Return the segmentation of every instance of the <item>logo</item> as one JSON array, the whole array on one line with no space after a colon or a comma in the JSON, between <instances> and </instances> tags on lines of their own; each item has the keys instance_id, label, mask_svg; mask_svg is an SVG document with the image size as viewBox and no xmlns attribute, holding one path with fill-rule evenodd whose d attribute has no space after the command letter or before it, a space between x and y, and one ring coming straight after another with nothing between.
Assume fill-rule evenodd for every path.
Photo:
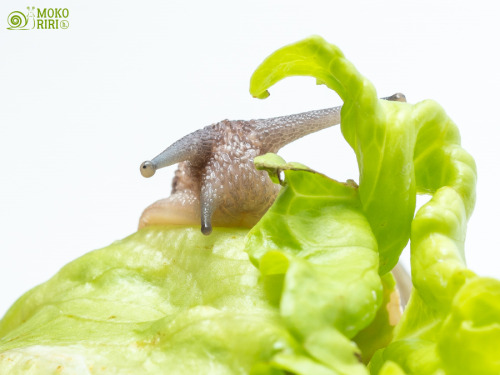
<instances>
[{"instance_id":1,"label":"logo","mask_svg":"<svg viewBox=\"0 0 500 375\"><path fill-rule=\"evenodd\" d=\"M64 30L69 28L69 21L67 20L69 16L69 10L66 8L36 8L27 6L27 12L24 13L20 11L14 11L9 14L7 18L8 25L7 30L26 30L41 29L46 30L51 29L55 30L60 29Z\"/></svg>"}]
</instances>

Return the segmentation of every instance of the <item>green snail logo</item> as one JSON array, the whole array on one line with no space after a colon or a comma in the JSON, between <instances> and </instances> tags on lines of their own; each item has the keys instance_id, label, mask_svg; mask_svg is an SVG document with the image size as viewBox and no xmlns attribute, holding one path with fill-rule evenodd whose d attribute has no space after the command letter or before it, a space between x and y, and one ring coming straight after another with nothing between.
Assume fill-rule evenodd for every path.
<instances>
[{"instance_id":1,"label":"green snail logo","mask_svg":"<svg viewBox=\"0 0 500 375\"><path fill-rule=\"evenodd\" d=\"M45 8L27 7L28 12L14 11L9 14L7 18L8 25L7 30L30 30L34 29L41 30L63 30L68 29L69 25L68 17L70 12L68 8Z\"/></svg>"},{"instance_id":2,"label":"green snail logo","mask_svg":"<svg viewBox=\"0 0 500 375\"><path fill-rule=\"evenodd\" d=\"M19 11L14 11L9 14L7 20L9 27L6 29L13 30L29 30L35 28L35 15L34 13L35 7L27 7L28 11L27 16L23 13Z\"/></svg>"}]
</instances>

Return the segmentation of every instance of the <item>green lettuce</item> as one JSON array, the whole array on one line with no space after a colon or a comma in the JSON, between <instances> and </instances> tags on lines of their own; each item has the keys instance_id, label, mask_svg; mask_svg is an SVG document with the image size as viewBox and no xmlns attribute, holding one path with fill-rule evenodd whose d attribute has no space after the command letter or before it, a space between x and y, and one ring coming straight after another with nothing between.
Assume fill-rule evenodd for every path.
<instances>
[{"instance_id":1,"label":"green lettuce","mask_svg":"<svg viewBox=\"0 0 500 375\"><path fill-rule=\"evenodd\" d=\"M27 293L10 309L0 324L0 373L55 373L58 368L73 374L103 373L150 373L235 374L248 373L256 363L270 359L275 352L296 353L298 345L282 323L277 313L266 301L263 290L258 284L258 272L251 264L243 250L245 230L231 230L217 229L212 236L203 236L196 227L146 228L129 237L106 248L92 252L70 263L50 280Z\"/></svg>"},{"instance_id":2,"label":"green lettuce","mask_svg":"<svg viewBox=\"0 0 500 375\"><path fill-rule=\"evenodd\" d=\"M359 194L363 210L377 240L380 259L380 273L384 274L394 266L406 242L411 238L411 259L414 290L409 304L390 344L377 352L370 365L370 373L447 374L500 374L500 282L487 278L481 278L466 268L464 254L466 223L472 212L475 200L476 167L473 159L460 145L460 136L457 127L438 104L429 100L414 104L380 100L372 84L358 72L337 47L329 44L319 37L312 37L278 50L265 60L252 77L250 91L256 97L265 98L269 87L285 77L297 75L310 75L337 92L344 102L341 114L341 127L343 135L356 153L360 175ZM431 200L421 208L414 217L415 193L433 194Z\"/></svg>"},{"instance_id":3,"label":"green lettuce","mask_svg":"<svg viewBox=\"0 0 500 375\"><path fill-rule=\"evenodd\" d=\"M311 354L333 369L333 373L350 374L365 373L357 359L362 356L360 350L349 340L372 322L382 303L382 283L378 273L377 244L362 210L357 187L351 183L340 183L320 174L300 166L286 164L276 165L275 176L284 171L285 185L273 206L247 236L246 249L252 261L259 269L271 300L278 303L280 314L286 325ZM255 159L257 167L270 171L271 167L267 161L269 155Z\"/></svg>"},{"instance_id":4,"label":"green lettuce","mask_svg":"<svg viewBox=\"0 0 500 375\"><path fill-rule=\"evenodd\" d=\"M0 322L0 373L19 374L109 374L118 373L165 374L319 374L399 374L500 374L500 281L478 276L466 267L464 255L465 227L474 207L476 175L474 159L461 147L458 128L437 103L429 100L414 104L380 100L372 84L362 76L337 48L316 36L277 50L259 66L252 77L250 91L255 97L266 98L268 88L286 76L309 75L336 91L344 102L341 114L341 131L358 158L359 186L352 181L340 183L299 163L287 163L277 155L269 154L255 159L256 167L266 171L282 188L277 200L253 229L215 228L211 236L203 236L196 227L148 227L101 250L91 252L65 266L53 278L22 296ZM398 303L391 271L410 240L413 287L410 301L398 324L394 309ZM433 196L415 215L415 202L418 192Z\"/></svg>"},{"instance_id":5,"label":"green lettuce","mask_svg":"<svg viewBox=\"0 0 500 375\"><path fill-rule=\"evenodd\" d=\"M384 278L384 284L378 274L377 243L362 212L356 185L340 183L296 163L286 164L278 158L278 164L267 163L273 155L261 159L263 169L287 168L285 186L276 203L263 220L248 234L247 230L217 228L211 236L203 236L196 227L155 227L143 229L133 235L106 248L92 252L67 265L52 279L24 295L9 311L0 324L0 369L7 369L13 374L25 371L49 371L59 368L69 368L73 372L117 373L123 370L142 373L285 374L367 374L366 368L359 360L363 355L356 344L356 339L372 351L383 345L363 335L364 329L391 336L392 326L387 330L387 312L383 303L394 290L392 279ZM272 240L280 241L283 224L289 228L288 244L279 248Z\"/></svg>"}]
</instances>

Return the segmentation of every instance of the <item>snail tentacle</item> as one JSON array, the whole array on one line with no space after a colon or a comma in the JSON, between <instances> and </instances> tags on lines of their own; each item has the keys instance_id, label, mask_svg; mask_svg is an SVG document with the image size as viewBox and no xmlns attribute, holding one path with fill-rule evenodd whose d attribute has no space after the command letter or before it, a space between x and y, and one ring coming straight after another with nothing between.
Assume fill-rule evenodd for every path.
<instances>
[{"instance_id":1,"label":"snail tentacle","mask_svg":"<svg viewBox=\"0 0 500 375\"><path fill-rule=\"evenodd\" d=\"M340 123L340 111L342 106L332 108L317 110L291 115L261 120L257 120L257 124L256 129L263 144L263 148L271 152L275 152L286 145L294 141L307 135L332 126L336 125Z\"/></svg>"},{"instance_id":2,"label":"snail tentacle","mask_svg":"<svg viewBox=\"0 0 500 375\"><path fill-rule=\"evenodd\" d=\"M154 175L156 170L162 168L185 161L190 161L194 163L199 163L206 158L211 147L212 138L205 129L201 129L185 136L168 147L162 152L156 156L150 161L146 161L142 163L140 168L141 174L145 177L150 177Z\"/></svg>"},{"instance_id":3,"label":"snail tentacle","mask_svg":"<svg viewBox=\"0 0 500 375\"><path fill-rule=\"evenodd\" d=\"M292 115L277 117L268 119L256 120L256 129L263 144L262 148L269 152L275 152L286 145L294 141L307 135L332 126L340 124L340 113L343 106L311 111ZM397 93L387 97L381 98L385 100L405 102L407 98L401 93Z\"/></svg>"},{"instance_id":4,"label":"snail tentacle","mask_svg":"<svg viewBox=\"0 0 500 375\"><path fill-rule=\"evenodd\" d=\"M204 185L201 190L200 200L201 216L201 232L205 235L209 235L212 231L212 217L214 212L216 208L216 199L215 195L211 190L209 186Z\"/></svg>"}]
</instances>

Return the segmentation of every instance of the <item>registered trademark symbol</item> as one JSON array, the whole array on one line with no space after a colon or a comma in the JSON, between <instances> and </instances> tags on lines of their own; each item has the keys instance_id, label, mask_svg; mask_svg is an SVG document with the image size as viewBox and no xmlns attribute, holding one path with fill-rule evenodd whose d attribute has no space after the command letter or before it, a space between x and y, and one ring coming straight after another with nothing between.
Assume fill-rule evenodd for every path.
<instances>
[{"instance_id":1,"label":"registered trademark symbol","mask_svg":"<svg viewBox=\"0 0 500 375\"><path fill-rule=\"evenodd\" d=\"M69 22L66 20L61 20L60 25L61 29L67 29L69 26Z\"/></svg>"}]
</instances>

